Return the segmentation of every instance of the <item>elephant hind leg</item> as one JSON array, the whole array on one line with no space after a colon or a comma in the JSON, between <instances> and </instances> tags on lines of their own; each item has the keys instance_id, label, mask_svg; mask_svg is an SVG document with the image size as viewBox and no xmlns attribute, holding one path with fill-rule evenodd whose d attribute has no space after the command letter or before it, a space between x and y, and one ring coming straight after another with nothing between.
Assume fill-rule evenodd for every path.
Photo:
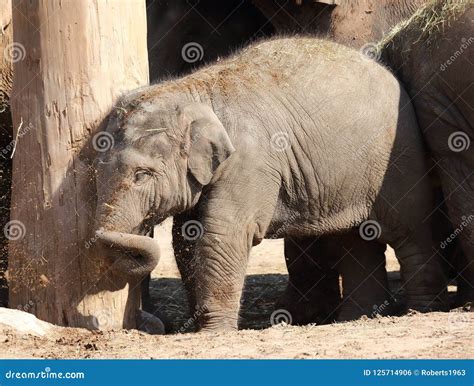
<instances>
[{"instance_id":1,"label":"elephant hind leg","mask_svg":"<svg viewBox=\"0 0 474 386\"><path fill-rule=\"evenodd\" d=\"M358 234L352 233L344 236L343 248L345 249L343 257L338 266L339 271L342 277L343 299L338 319L340 321L354 320L364 315L371 317L378 315L387 315L395 312L395 302L389 290L385 254L386 245L377 241L367 241L361 238Z\"/></svg>"},{"instance_id":2,"label":"elephant hind leg","mask_svg":"<svg viewBox=\"0 0 474 386\"><path fill-rule=\"evenodd\" d=\"M340 301L339 275L336 268L331 266L331 260L325 254L326 250L327 236L318 238L300 238L292 237L285 238L284 244L285 258L289 275L288 285L285 292L276 305L276 309L283 309L289 312L292 324L301 325L312 323L321 324L328 323L336 320Z\"/></svg>"},{"instance_id":3,"label":"elephant hind leg","mask_svg":"<svg viewBox=\"0 0 474 386\"><path fill-rule=\"evenodd\" d=\"M392 244L400 264L402 284L401 290L405 293L407 308L423 312L442 310L447 310L449 306L447 294L447 281L441 265L439 254L434 250L427 247L431 245L430 240L427 236L420 233L414 233L403 240Z\"/></svg>"},{"instance_id":4,"label":"elephant hind leg","mask_svg":"<svg viewBox=\"0 0 474 386\"><path fill-rule=\"evenodd\" d=\"M342 321L356 319L363 315L372 316L379 314L385 315L393 312L393 299L389 292L387 275L385 267L385 245L374 241L368 242L360 238L358 233L347 233L335 235L326 235L317 239L309 238L303 239L289 238L285 239L285 254L289 275L289 282L285 293L276 308L283 308L291 313L293 324L321 323L327 323L337 320ZM342 276L343 290L343 298L341 302L339 280L339 272Z\"/></svg>"},{"instance_id":5,"label":"elephant hind leg","mask_svg":"<svg viewBox=\"0 0 474 386\"><path fill-rule=\"evenodd\" d=\"M439 162L441 180L450 219L454 230L448 235L444 241L445 244L450 244L455 240L459 242L463 253L458 253L451 263L455 266L455 274L458 285L458 289L457 300L460 305L474 301L474 170L474 162L469 168L469 161L460 159L455 162L452 158Z\"/></svg>"}]
</instances>

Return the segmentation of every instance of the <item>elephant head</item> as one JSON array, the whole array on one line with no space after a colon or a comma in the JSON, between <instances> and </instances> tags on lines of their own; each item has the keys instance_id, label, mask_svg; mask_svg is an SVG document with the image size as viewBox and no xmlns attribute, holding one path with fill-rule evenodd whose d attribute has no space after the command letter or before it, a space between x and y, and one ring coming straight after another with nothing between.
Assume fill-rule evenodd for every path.
<instances>
[{"instance_id":1,"label":"elephant head","mask_svg":"<svg viewBox=\"0 0 474 386\"><path fill-rule=\"evenodd\" d=\"M121 100L120 106L111 113L105 132L101 132L96 136L97 148L107 142L105 151L100 152L97 161L97 191L98 195L97 218L97 237L105 255L112 260L114 269L131 276L143 276L152 271L158 262L159 252L157 242L145 236L153 226L170 216L191 209L199 199L203 188L210 183L218 166L228 158L234 149L225 129L210 107L200 103L185 103L178 105L158 100L144 102L143 96L137 100L136 96Z\"/></svg>"}]
</instances>

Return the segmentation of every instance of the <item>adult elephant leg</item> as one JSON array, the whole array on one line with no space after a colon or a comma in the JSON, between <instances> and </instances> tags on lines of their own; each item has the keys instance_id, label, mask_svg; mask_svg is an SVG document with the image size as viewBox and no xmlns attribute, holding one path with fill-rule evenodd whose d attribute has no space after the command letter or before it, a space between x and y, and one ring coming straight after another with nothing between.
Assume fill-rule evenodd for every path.
<instances>
[{"instance_id":1,"label":"adult elephant leg","mask_svg":"<svg viewBox=\"0 0 474 386\"><path fill-rule=\"evenodd\" d=\"M389 291L385 253L386 245L377 241L367 241L361 238L358 233L350 233L341 236L334 248L340 248L339 253L342 257L338 266L339 271L342 277L343 296L343 300L338 317L338 321L354 320L364 315L373 316L377 314L386 315L392 312L394 301Z\"/></svg>"},{"instance_id":2,"label":"adult elephant leg","mask_svg":"<svg viewBox=\"0 0 474 386\"><path fill-rule=\"evenodd\" d=\"M412 216L408 212L405 217L400 216L394 228L382 225L382 239L393 247L400 265L402 284L400 289L405 295L407 308L423 312L448 309L447 284L446 276L443 271L439 255L436 251L433 241L431 229L427 220L423 220L416 215ZM428 214L424 217L428 219Z\"/></svg>"},{"instance_id":3,"label":"adult elephant leg","mask_svg":"<svg viewBox=\"0 0 474 386\"><path fill-rule=\"evenodd\" d=\"M276 305L276 309L285 309L290 313L292 324L300 325L312 323L321 324L332 322L336 319L338 307L341 301L339 283L339 275L336 269L331 265L337 262L332 260L326 254L326 245L331 236L323 236L319 238L305 238L287 237L284 241L284 252L289 276L286 290Z\"/></svg>"},{"instance_id":4,"label":"adult elephant leg","mask_svg":"<svg viewBox=\"0 0 474 386\"><path fill-rule=\"evenodd\" d=\"M474 301L474 164L459 157L455 157L443 158L438 164L444 193L449 214L454 230L452 236L448 236L446 242L451 242L453 238L459 239L463 251L454 262L458 287L458 296L457 301L461 304Z\"/></svg>"}]
</instances>

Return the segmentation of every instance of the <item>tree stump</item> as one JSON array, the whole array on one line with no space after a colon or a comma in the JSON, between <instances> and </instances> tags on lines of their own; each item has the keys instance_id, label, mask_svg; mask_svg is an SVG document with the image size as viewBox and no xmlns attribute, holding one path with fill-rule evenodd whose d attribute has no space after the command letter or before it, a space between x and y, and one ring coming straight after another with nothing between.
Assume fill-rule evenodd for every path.
<instances>
[{"instance_id":1,"label":"tree stump","mask_svg":"<svg viewBox=\"0 0 474 386\"><path fill-rule=\"evenodd\" d=\"M37 0L33 1L13 0L13 20L16 55L14 66L14 82L11 98L15 144L13 160L13 186L11 219L5 231L10 241L9 276L10 282L10 307L25 309L43 320L59 325L100 329L136 327L135 315L140 305L140 286L110 273L104 260L94 252L95 178L91 164L95 151L103 150L108 138L97 132L113 103L120 94L148 82L145 0L105 1L92 2L87 0Z\"/></svg>"}]
</instances>

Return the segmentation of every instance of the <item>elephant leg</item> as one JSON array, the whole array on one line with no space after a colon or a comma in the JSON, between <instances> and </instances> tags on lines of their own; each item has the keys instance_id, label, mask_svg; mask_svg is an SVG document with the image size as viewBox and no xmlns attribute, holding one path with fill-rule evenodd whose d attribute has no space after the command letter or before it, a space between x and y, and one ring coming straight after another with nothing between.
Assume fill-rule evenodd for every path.
<instances>
[{"instance_id":1,"label":"elephant leg","mask_svg":"<svg viewBox=\"0 0 474 386\"><path fill-rule=\"evenodd\" d=\"M312 323L322 324L334 321L337 315L337 310L340 303L339 273L329 265L331 260L325 255L325 245L329 236L324 236L319 238L301 238L289 237L284 239L284 252L289 276L286 290L276 305L276 309L285 309L290 313L292 324L300 325Z\"/></svg>"},{"instance_id":2,"label":"elephant leg","mask_svg":"<svg viewBox=\"0 0 474 386\"><path fill-rule=\"evenodd\" d=\"M172 243L176 262L187 294L189 310L191 314L196 311L196 301L194 277L194 267L193 260L195 248L195 244L202 235L203 229L201 224L197 219L195 211L192 211L180 214L173 217L172 236Z\"/></svg>"},{"instance_id":3,"label":"elephant leg","mask_svg":"<svg viewBox=\"0 0 474 386\"><path fill-rule=\"evenodd\" d=\"M357 319L364 315L369 316L382 315L386 315L392 312L394 300L389 292L385 253L386 245L376 241L367 241L362 239L359 234L349 233L341 236L339 240L335 239L334 242L337 242L336 249L339 245L339 255L343 255L339 260L338 269L342 277L343 296L343 300L338 317L338 321L344 321Z\"/></svg>"},{"instance_id":4,"label":"elephant leg","mask_svg":"<svg viewBox=\"0 0 474 386\"><path fill-rule=\"evenodd\" d=\"M423 312L439 310L445 310L448 308L447 287L447 282L438 256L435 251L431 248L432 244L431 232L422 231L424 227L420 226L420 230L414 231L403 239L387 241L394 249L400 265L402 284L401 290L405 292L407 308Z\"/></svg>"},{"instance_id":5,"label":"elephant leg","mask_svg":"<svg viewBox=\"0 0 474 386\"><path fill-rule=\"evenodd\" d=\"M194 262L195 266L194 277L195 277L196 311L200 327L206 330L235 330L238 326L240 304L249 254L253 243L252 230L252 224L233 224L224 231L225 226L219 225L220 221L211 220L204 223L205 233L196 245Z\"/></svg>"},{"instance_id":6,"label":"elephant leg","mask_svg":"<svg viewBox=\"0 0 474 386\"><path fill-rule=\"evenodd\" d=\"M453 262L456 273L456 277L458 285L458 297L457 301L461 304L474 301L474 178L473 167L468 167L469 162L454 158L444 159L439 163L440 171L440 175L449 215L454 229L452 234L445 239L444 243L449 244L458 239L464 253L458 253Z\"/></svg>"}]
</instances>

